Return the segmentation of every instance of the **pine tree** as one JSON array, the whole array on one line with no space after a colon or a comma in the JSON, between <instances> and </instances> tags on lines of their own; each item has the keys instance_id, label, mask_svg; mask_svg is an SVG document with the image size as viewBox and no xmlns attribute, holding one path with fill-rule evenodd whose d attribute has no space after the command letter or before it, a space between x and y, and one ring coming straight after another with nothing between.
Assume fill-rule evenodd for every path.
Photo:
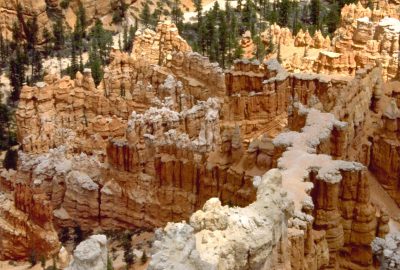
<instances>
[{"instance_id":1,"label":"pine tree","mask_svg":"<svg viewBox=\"0 0 400 270\"><path fill-rule=\"evenodd\" d=\"M0 103L0 150L6 150L10 145L9 125L11 117L11 113L9 107L5 104ZM2 99L2 95L0 95L0 100Z\"/></svg>"},{"instance_id":2,"label":"pine tree","mask_svg":"<svg viewBox=\"0 0 400 270\"><path fill-rule=\"evenodd\" d=\"M95 21L95 25L92 28L90 32L91 42L91 47L92 51L96 51L96 52L99 56L100 57L101 65L105 65L108 64L109 56L109 52L110 52L113 40L112 39L112 33L104 29L102 22L98 19Z\"/></svg>"},{"instance_id":3,"label":"pine tree","mask_svg":"<svg viewBox=\"0 0 400 270\"><path fill-rule=\"evenodd\" d=\"M50 53L51 49L51 41L53 37L52 36L50 32L46 26L43 30L44 47L45 51L44 54L46 58Z\"/></svg>"},{"instance_id":4,"label":"pine tree","mask_svg":"<svg viewBox=\"0 0 400 270\"><path fill-rule=\"evenodd\" d=\"M128 267L134 263L134 257L131 240L132 234L128 232L127 232L124 237L123 243L122 243L124 251L124 260Z\"/></svg>"},{"instance_id":5,"label":"pine tree","mask_svg":"<svg viewBox=\"0 0 400 270\"><path fill-rule=\"evenodd\" d=\"M146 250L143 250L142 257L141 255L141 260L142 264L145 264L147 262L148 258L147 253L146 255Z\"/></svg>"},{"instance_id":6,"label":"pine tree","mask_svg":"<svg viewBox=\"0 0 400 270\"><path fill-rule=\"evenodd\" d=\"M10 99L14 102L18 101L19 97L20 91L25 80L25 76L24 57L23 52L21 51L19 47L17 47L17 49L13 56L11 57L9 65L9 75L10 81L12 88Z\"/></svg>"},{"instance_id":7,"label":"pine tree","mask_svg":"<svg viewBox=\"0 0 400 270\"><path fill-rule=\"evenodd\" d=\"M280 63L282 63L281 50L281 42L278 42L277 55L277 61Z\"/></svg>"},{"instance_id":8,"label":"pine tree","mask_svg":"<svg viewBox=\"0 0 400 270\"><path fill-rule=\"evenodd\" d=\"M311 0L310 5L310 13L311 21L312 25L316 27L316 29L319 29L320 27L321 6L321 4L320 0Z\"/></svg>"},{"instance_id":9,"label":"pine tree","mask_svg":"<svg viewBox=\"0 0 400 270\"><path fill-rule=\"evenodd\" d=\"M335 1L334 3L330 5L329 10L325 19L325 23L327 27L329 33L332 34L334 33L338 26L340 21L340 10L338 5Z\"/></svg>"},{"instance_id":10,"label":"pine tree","mask_svg":"<svg viewBox=\"0 0 400 270\"><path fill-rule=\"evenodd\" d=\"M64 46L65 42L65 38L64 29L62 18L57 18L56 22L53 26L54 47L57 50L61 50Z\"/></svg>"},{"instance_id":11,"label":"pine tree","mask_svg":"<svg viewBox=\"0 0 400 270\"><path fill-rule=\"evenodd\" d=\"M290 6L290 0L281 0L278 5L278 21L279 25L283 26L287 26L289 22Z\"/></svg>"},{"instance_id":12,"label":"pine tree","mask_svg":"<svg viewBox=\"0 0 400 270\"><path fill-rule=\"evenodd\" d=\"M97 86L101 81L103 77L103 71L101 62L101 58L99 54L96 50L92 50L89 55L89 63L91 70L92 76L96 85Z\"/></svg>"},{"instance_id":13,"label":"pine tree","mask_svg":"<svg viewBox=\"0 0 400 270\"><path fill-rule=\"evenodd\" d=\"M75 78L76 74L79 69L78 62L77 63L76 49L74 45L72 45L71 52L71 63L69 71L69 76L73 79Z\"/></svg>"},{"instance_id":14,"label":"pine tree","mask_svg":"<svg viewBox=\"0 0 400 270\"><path fill-rule=\"evenodd\" d=\"M219 62L222 67L225 68L225 64L226 60L225 58L227 47L227 25L226 21L225 14L224 12L220 12L219 15L219 25L218 29L219 47L219 54L221 55L220 60Z\"/></svg>"},{"instance_id":15,"label":"pine tree","mask_svg":"<svg viewBox=\"0 0 400 270\"><path fill-rule=\"evenodd\" d=\"M180 7L181 5L181 4L180 0L173 0L174 2L171 11L172 22L176 25L180 33L183 29L183 13Z\"/></svg>"},{"instance_id":16,"label":"pine tree","mask_svg":"<svg viewBox=\"0 0 400 270\"><path fill-rule=\"evenodd\" d=\"M79 244L79 243L83 241L84 237L83 238L83 233L81 227L78 225L77 224L74 228L75 236L74 240L75 246Z\"/></svg>"},{"instance_id":17,"label":"pine tree","mask_svg":"<svg viewBox=\"0 0 400 270\"><path fill-rule=\"evenodd\" d=\"M10 149L7 150L5 157L3 161L3 167L8 170L11 169L12 169L16 170L17 166L18 156L18 154L17 150L15 150L10 148Z\"/></svg>"},{"instance_id":18,"label":"pine tree","mask_svg":"<svg viewBox=\"0 0 400 270\"><path fill-rule=\"evenodd\" d=\"M143 6L142 13L141 11L140 18L142 23L145 27L149 27L150 23L150 9L148 1L146 0Z\"/></svg>"},{"instance_id":19,"label":"pine tree","mask_svg":"<svg viewBox=\"0 0 400 270\"><path fill-rule=\"evenodd\" d=\"M41 255L40 260L42 268L44 270L46 266L46 259L44 255Z\"/></svg>"},{"instance_id":20,"label":"pine tree","mask_svg":"<svg viewBox=\"0 0 400 270\"><path fill-rule=\"evenodd\" d=\"M113 262L110 256L109 255L108 253L107 256L107 270L111 270L115 269L113 267Z\"/></svg>"},{"instance_id":21,"label":"pine tree","mask_svg":"<svg viewBox=\"0 0 400 270\"><path fill-rule=\"evenodd\" d=\"M243 7L242 14L242 22L247 30L248 30L253 34L251 35L255 35L256 30L257 16L256 10L253 2L251 1L253 0L247 0L245 6Z\"/></svg>"}]
</instances>

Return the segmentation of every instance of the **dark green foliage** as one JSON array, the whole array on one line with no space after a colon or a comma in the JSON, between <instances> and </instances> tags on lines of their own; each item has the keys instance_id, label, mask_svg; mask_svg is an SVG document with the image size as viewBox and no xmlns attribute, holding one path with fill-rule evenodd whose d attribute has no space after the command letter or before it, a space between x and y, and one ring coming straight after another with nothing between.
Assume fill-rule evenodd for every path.
<instances>
[{"instance_id":1,"label":"dark green foliage","mask_svg":"<svg viewBox=\"0 0 400 270\"><path fill-rule=\"evenodd\" d=\"M12 89L10 98L12 102L14 102L18 101L20 93L20 91L25 80L25 69L24 64L26 60L26 57L23 52L18 46L16 50L9 61L9 76Z\"/></svg>"},{"instance_id":2,"label":"dark green foliage","mask_svg":"<svg viewBox=\"0 0 400 270\"><path fill-rule=\"evenodd\" d=\"M70 1L71 0L62 0L60 3L60 7L63 9L67 9L69 7Z\"/></svg>"},{"instance_id":3,"label":"dark green foliage","mask_svg":"<svg viewBox=\"0 0 400 270\"><path fill-rule=\"evenodd\" d=\"M117 24L122 22L125 16L125 14L129 6L129 5L124 2L123 0L118 0L120 1L117 1L113 8L113 14L112 21Z\"/></svg>"},{"instance_id":4,"label":"dark green foliage","mask_svg":"<svg viewBox=\"0 0 400 270\"><path fill-rule=\"evenodd\" d=\"M325 24L327 25L328 31L332 35L338 26L340 21L340 10L339 6L335 1L334 3L330 5L329 10L325 19Z\"/></svg>"},{"instance_id":5,"label":"dark green foliage","mask_svg":"<svg viewBox=\"0 0 400 270\"><path fill-rule=\"evenodd\" d=\"M151 19L150 9L148 1L145 1L144 5L143 6L142 11L140 15L140 19L142 24L146 27L148 27L150 25Z\"/></svg>"},{"instance_id":6,"label":"dark green foliage","mask_svg":"<svg viewBox=\"0 0 400 270\"><path fill-rule=\"evenodd\" d=\"M77 245L84 240L83 232L80 226L78 225L74 227L74 231L75 235L74 241L75 245Z\"/></svg>"},{"instance_id":7,"label":"dark green foliage","mask_svg":"<svg viewBox=\"0 0 400 270\"><path fill-rule=\"evenodd\" d=\"M89 57L89 63L93 79L96 85L97 86L101 81L103 77L104 73L102 68L101 59L101 58L98 52L96 51L91 51Z\"/></svg>"},{"instance_id":8,"label":"dark green foliage","mask_svg":"<svg viewBox=\"0 0 400 270\"><path fill-rule=\"evenodd\" d=\"M41 255L40 258L40 262L43 269L45 269L46 263L46 257L43 255Z\"/></svg>"},{"instance_id":9,"label":"dark green foliage","mask_svg":"<svg viewBox=\"0 0 400 270\"><path fill-rule=\"evenodd\" d=\"M63 48L65 43L65 38L64 27L62 18L57 18L55 24L53 24L53 30L54 44L54 48L55 50L59 50Z\"/></svg>"},{"instance_id":10,"label":"dark green foliage","mask_svg":"<svg viewBox=\"0 0 400 270\"><path fill-rule=\"evenodd\" d=\"M148 258L147 253L146 255L146 250L143 250L143 255L142 253L141 260L142 264L145 264L147 262Z\"/></svg>"},{"instance_id":11,"label":"dark green foliage","mask_svg":"<svg viewBox=\"0 0 400 270\"><path fill-rule=\"evenodd\" d=\"M69 230L67 227L63 227L61 230L61 232L59 234L59 238L61 242L62 243L64 244L70 239Z\"/></svg>"},{"instance_id":12,"label":"dark green foliage","mask_svg":"<svg viewBox=\"0 0 400 270\"><path fill-rule=\"evenodd\" d=\"M310 10L311 24L318 28L320 27L321 11L321 1L319 0L311 0L310 6Z\"/></svg>"},{"instance_id":13,"label":"dark green foliage","mask_svg":"<svg viewBox=\"0 0 400 270\"><path fill-rule=\"evenodd\" d=\"M180 0L173 0L171 11L172 22L176 25L179 31L182 31L183 29L183 13L181 9L180 10L181 2Z\"/></svg>"},{"instance_id":14,"label":"dark green foliage","mask_svg":"<svg viewBox=\"0 0 400 270\"><path fill-rule=\"evenodd\" d=\"M133 252L131 240L132 236L132 233L130 232L126 232L124 236L124 238L122 244L124 251L124 260L128 267L134 263L135 259Z\"/></svg>"},{"instance_id":15,"label":"dark green foliage","mask_svg":"<svg viewBox=\"0 0 400 270\"><path fill-rule=\"evenodd\" d=\"M110 254L107 254L107 270L112 270L114 269L113 266L112 258L108 255Z\"/></svg>"},{"instance_id":16,"label":"dark green foliage","mask_svg":"<svg viewBox=\"0 0 400 270\"><path fill-rule=\"evenodd\" d=\"M44 48L44 55L47 57L50 53L51 49L52 50L51 46L51 42L53 38L52 34L51 33L48 29L49 28L44 28L43 30Z\"/></svg>"},{"instance_id":17,"label":"dark green foliage","mask_svg":"<svg viewBox=\"0 0 400 270\"><path fill-rule=\"evenodd\" d=\"M37 42L38 36L38 31L39 29L36 16L34 16L33 19L30 19L27 21L25 35L26 33L27 49L30 50L34 49L35 46Z\"/></svg>"},{"instance_id":18,"label":"dark green foliage","mask_svg":"<svg viewBox=\"0 0 400 270\"><path fill-rule=\"evenodd\" d=\"M289 24L290 7L291 5L290 0L281 0L278 4L278 21L279 25L284 26L288 26ZM313 1L315 0L311 0ZM316 0L318 1L320 0Z\"/></svg>"}]
</instances>

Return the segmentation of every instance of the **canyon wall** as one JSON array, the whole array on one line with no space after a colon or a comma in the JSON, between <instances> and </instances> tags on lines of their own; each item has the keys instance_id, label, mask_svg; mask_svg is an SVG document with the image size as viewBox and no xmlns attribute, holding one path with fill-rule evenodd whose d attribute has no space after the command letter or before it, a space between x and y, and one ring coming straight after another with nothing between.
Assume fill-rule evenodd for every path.
<instances>
[{"instance_id":1,"label":"canyon wall","mask_svg":"<svg viewBox=\"0 0 400 270\"><path fill-rule=\"evenodd\" d=\"M17 111L18 140L21 144L17 172L1 172L0 186L14 208L13 214L33 212L29 217L31 223L53 232L62 228L79 226L86 231L94 229L123 229L137 227L150 229L186 219L189 223L172 223L159 232L152 267L157 270L175 263L170 254L179 254L181 263L191 269L202 267L234 269L238 267L285 267L291 269L347 269L371 269L373 265L371 242L377 236L383 238L388 231L388 217L371 204L366 171L369 167L379 175L392 175L391 186L394 182L397 166L385 166L388 157L396 163L396 154L386 155L387 147L379 140L398 136L398 92L389 90L382 77L384 67L380 65L356 70L354 77L309 73L290 73L275 60L263 62L238 60L230 70L224 71L206 58L192 51L177 34L175 25L167 21L159 24L155 33L139 32L136 41L147 48L134 48L131 55L117 51L111 52L111 64L106 68L103 81L96 88L89 70L77 74L76 79L51 75L33 87L24 86ZM15 240L0 225L0 232L9 244ZM43 241L48 245L42 249L52 253L57 242ZM1 214L0 224L10 223L13 215ZM0 256L20 258L15 254L0 251ZM30 248L22 244L20 254L27 254ZM385 129L385 138L379 138L380 128ZM193 257L187 257L187 250L193 250ZM40 199L40 208L31 197Z\"/></svg>"}]
</instances>

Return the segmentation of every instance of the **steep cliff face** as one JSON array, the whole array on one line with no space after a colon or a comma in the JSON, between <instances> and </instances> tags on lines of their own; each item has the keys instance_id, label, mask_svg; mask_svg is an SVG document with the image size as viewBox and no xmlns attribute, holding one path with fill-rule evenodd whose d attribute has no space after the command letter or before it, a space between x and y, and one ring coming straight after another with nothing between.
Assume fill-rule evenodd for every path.
<instances>
[{"instance_id":1,"label":"steep cliff face","mask_svg":"<svg viewBox=\"0 0 400 270\"><path fill-rule=\"evenodd\" d=\"M53 226L52 219L53 221L51 206L43 194L35 194L30 187L23 184L19 184L15 186L15 198L10 198L11 194L0 192L0 259L22 259L28 257L34 252L45 256L52 254L57 254L60 247L57 234Z\"/></svg>"}]
</instances>

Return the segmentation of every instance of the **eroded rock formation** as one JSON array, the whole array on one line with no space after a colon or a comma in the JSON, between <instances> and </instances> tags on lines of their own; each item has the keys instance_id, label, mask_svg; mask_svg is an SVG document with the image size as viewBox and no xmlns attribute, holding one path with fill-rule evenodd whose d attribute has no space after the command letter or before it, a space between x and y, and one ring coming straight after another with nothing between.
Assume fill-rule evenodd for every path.
<instances>
[{"instance_id":1,"label":"eroded rock formation","mask_svg":"<svg viewBox=\"0 0 400 270\"><path fill-rule=\"evenodd\" d=\"M357 69L369 66L382 65L383 77L385 81L398 77L398 64L400 23L396 5L387 3L382 4L376 9L372 11L368 8L364 8L360 3L345 5L341 12L341 25L335 32L332 41L328 36L324 37L320 31L316 31L312 37L308 31L300 30L293 38L289 29L280 27L274 24L269 27L265 32L261 34L262 39L267 47L271 43L276 47L280 44L281 57L283 61L283 65L288 71L295 72L311 72L336 75L335 74L350 76L354 76Z\"/></svg>"},{"instance_id":2,"label":"eroded rock formation","mask_svg":"<svg viewBox=\"0 0 400 270\"><path fill-rule=\"evenodd\" d=\"M366 169L370 168L375 175L391 175L389 191L396 183L397 166L386 166L387 158L396 163L396 153L388 155L385 144L388 138L398 139L398 91L383 82L384 65L355 69L354 77L312 73L290 73L274 59L265 62L238 60L230 70L224 71L205 57L193 52L169 21L158 24L157 32L138 33L135 43L144 47L133 49L132 55L113 51L102 82L96 88L89 70L77 74L76 79L51 75L35 87L24 86L16 115L21 152L17 171L1 172L0 187L17 211L34 213L29 216L30 221L51 231L65 227L79 226L87 232L95 227L106 230L137 227L150 229L186 219L189 223L170 224L159 235L152 267L158 269L179 263L189 269L213 268L232 269L282 266L291 269L370 269L373 264L371 242L376 236L384 237L388 231L388 217L383 209L376 209L371 203ZM317 33L312 50L320 49L324 42ZM12 223L12 214L2 214L0 224ZM280 28L279 40L295 39ZM7 243L20 240L4 233ZM27 254L29 247L22 245L20 254ZM54 246L49 244L45 252L51 253ZM194 251L191 257L186 254L188 250ZM8 257L18 256L10 252Z\"/></svg>"}]
</instances>

